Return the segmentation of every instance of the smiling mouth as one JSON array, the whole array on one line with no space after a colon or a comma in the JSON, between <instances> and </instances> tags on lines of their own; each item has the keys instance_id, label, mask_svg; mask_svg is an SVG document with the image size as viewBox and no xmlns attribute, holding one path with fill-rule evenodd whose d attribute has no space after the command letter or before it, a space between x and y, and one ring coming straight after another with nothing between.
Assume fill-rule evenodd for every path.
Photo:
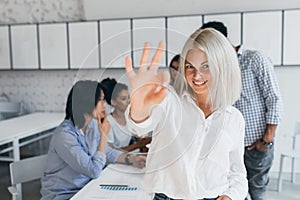
<instances>
[{"instance_id":1,"label":"smiling mouth","mask_svg":"<svg viewBox=\"0 0 300 200\"><path fill-rule=\"evenodd\" d=\"M203 81L193 81L193 85L194 83L196 86L200 86L205 84L209 81L207 80Z\"/></svg>"}]
</instances>

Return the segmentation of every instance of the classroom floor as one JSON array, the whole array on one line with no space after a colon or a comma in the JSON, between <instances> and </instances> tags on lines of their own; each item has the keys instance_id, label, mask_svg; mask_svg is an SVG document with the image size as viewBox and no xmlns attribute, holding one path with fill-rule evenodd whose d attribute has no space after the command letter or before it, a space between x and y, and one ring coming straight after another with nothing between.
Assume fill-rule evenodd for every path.
<instances>
[{"instance_id":1,"label":"classroom floor","mask_svg":"<svg viewBox=\"0 0 300 200\"><path fill-rule=\"evenodd\" d=\"M277 173L271 173L270 178L271 176L268 192L268 200L300 200L300 174L297 174L296 178L296 182L297 183L293 184L289 181L289 174L284 174L284 179L283 183L282 192L278 193L276 190L277 184ZM0 194L1 200L7 200L11 199L11 196L7 189L7 188L10 184L9 167L9 162L0 162ZM35 180L24 184L22 185L23 193L23 200L37 200L41 197L39 192L40 188L40 182L39 180ZM25 155L26 158L29 155Z\"/></svg>"}]
</instances>

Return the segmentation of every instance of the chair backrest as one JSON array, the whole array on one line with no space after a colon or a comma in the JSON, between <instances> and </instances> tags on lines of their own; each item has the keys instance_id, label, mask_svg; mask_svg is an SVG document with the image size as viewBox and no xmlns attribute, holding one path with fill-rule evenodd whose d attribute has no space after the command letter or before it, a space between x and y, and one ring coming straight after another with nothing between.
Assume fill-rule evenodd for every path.
<instances>
[{"instance_id":1,"label":"chair backrest","mask_svg":"<svg viewBox=\"0 0 300 200\"><path fill-rule=\"evenodd\" d=\"M3 119L14 117L21 113L21 103L15 102L0 102L0 118L1 116L0 120Z\"/></svg>"},{"instance_id":2,"label":"chair backrest","mask_svg":"<svg viewBox=\"0 0 300 200\"><path fill-rule=\"evenodd\" d=\"M293 141L292 148L295 149L296 147L296 143L297 135L300 135L300 121L297 121L295 124L295 126L293 136Z\"/></svg>"},{"instance_id":3,"label":"chair backrest","mask_svg":"<svg viewBox=\"0 0 300 200\"><path fill-rule=\"evenodd\" d=\"M40 155L42 156L37 156L29 158L14 162L10 163L10 168L11 184L14 185L25 182L41 178L43 175L45 167L46 167L47 155Z\"/></svg>"},{"instance_id":4,"label":"chair backrest","mask_svg":"<svg viewBox=\"0 0 300 200\"><path fill-rule=\"evenodd\" d=\"M300 135L300 121L297 121L295 124L294 135L297 136L295 135Z\"/></svg>"},{"instance_id":5,"label":"chair backrest","mask_svg":"<svg viewBox=\"0 0 300 200\"><path fill-rule=\"evenodd\" d=\"M19 113L20 111L20 103L16 102L0 102L0 112L5 113Z\"/></svg>"}]
</instances>

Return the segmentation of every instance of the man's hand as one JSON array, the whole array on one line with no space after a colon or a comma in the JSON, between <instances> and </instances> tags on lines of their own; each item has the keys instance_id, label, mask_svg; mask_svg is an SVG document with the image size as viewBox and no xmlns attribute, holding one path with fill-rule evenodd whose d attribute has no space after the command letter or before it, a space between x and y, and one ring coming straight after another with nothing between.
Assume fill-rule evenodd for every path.
<instances>
[{"instance_id":1,"label":"man's hand","mask_svg":"<svg viewBox=\"0 0 300 200\"><path fill-rule=\"evenodd\" d=\"M255 141L252 145L247 148L247 150L251 150L255 148L260 151L266 151L267 149L267 147L262 144L260 140L261 139L259 139Z\"/></svg>"}]
</instances>

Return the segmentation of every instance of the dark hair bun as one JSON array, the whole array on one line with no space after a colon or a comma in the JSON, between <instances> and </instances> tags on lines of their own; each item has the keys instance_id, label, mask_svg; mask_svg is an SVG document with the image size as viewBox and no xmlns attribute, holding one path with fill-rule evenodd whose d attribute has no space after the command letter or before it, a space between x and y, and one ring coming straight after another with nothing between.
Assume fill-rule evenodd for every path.
<instances>
[{"instance_id":1,"label":"dark hair bun","mask_svg":"<svg viewBox=\"0 0 300 200\"><path fill-rule=\"evenodd\" d=\"M117 81L113 78L106 78L102 80L101 83L103 87L105 96L105 99L108 104L111 105L111 99L112 93L116 84L117 84Z\"/></svg>"}]
</instances>

